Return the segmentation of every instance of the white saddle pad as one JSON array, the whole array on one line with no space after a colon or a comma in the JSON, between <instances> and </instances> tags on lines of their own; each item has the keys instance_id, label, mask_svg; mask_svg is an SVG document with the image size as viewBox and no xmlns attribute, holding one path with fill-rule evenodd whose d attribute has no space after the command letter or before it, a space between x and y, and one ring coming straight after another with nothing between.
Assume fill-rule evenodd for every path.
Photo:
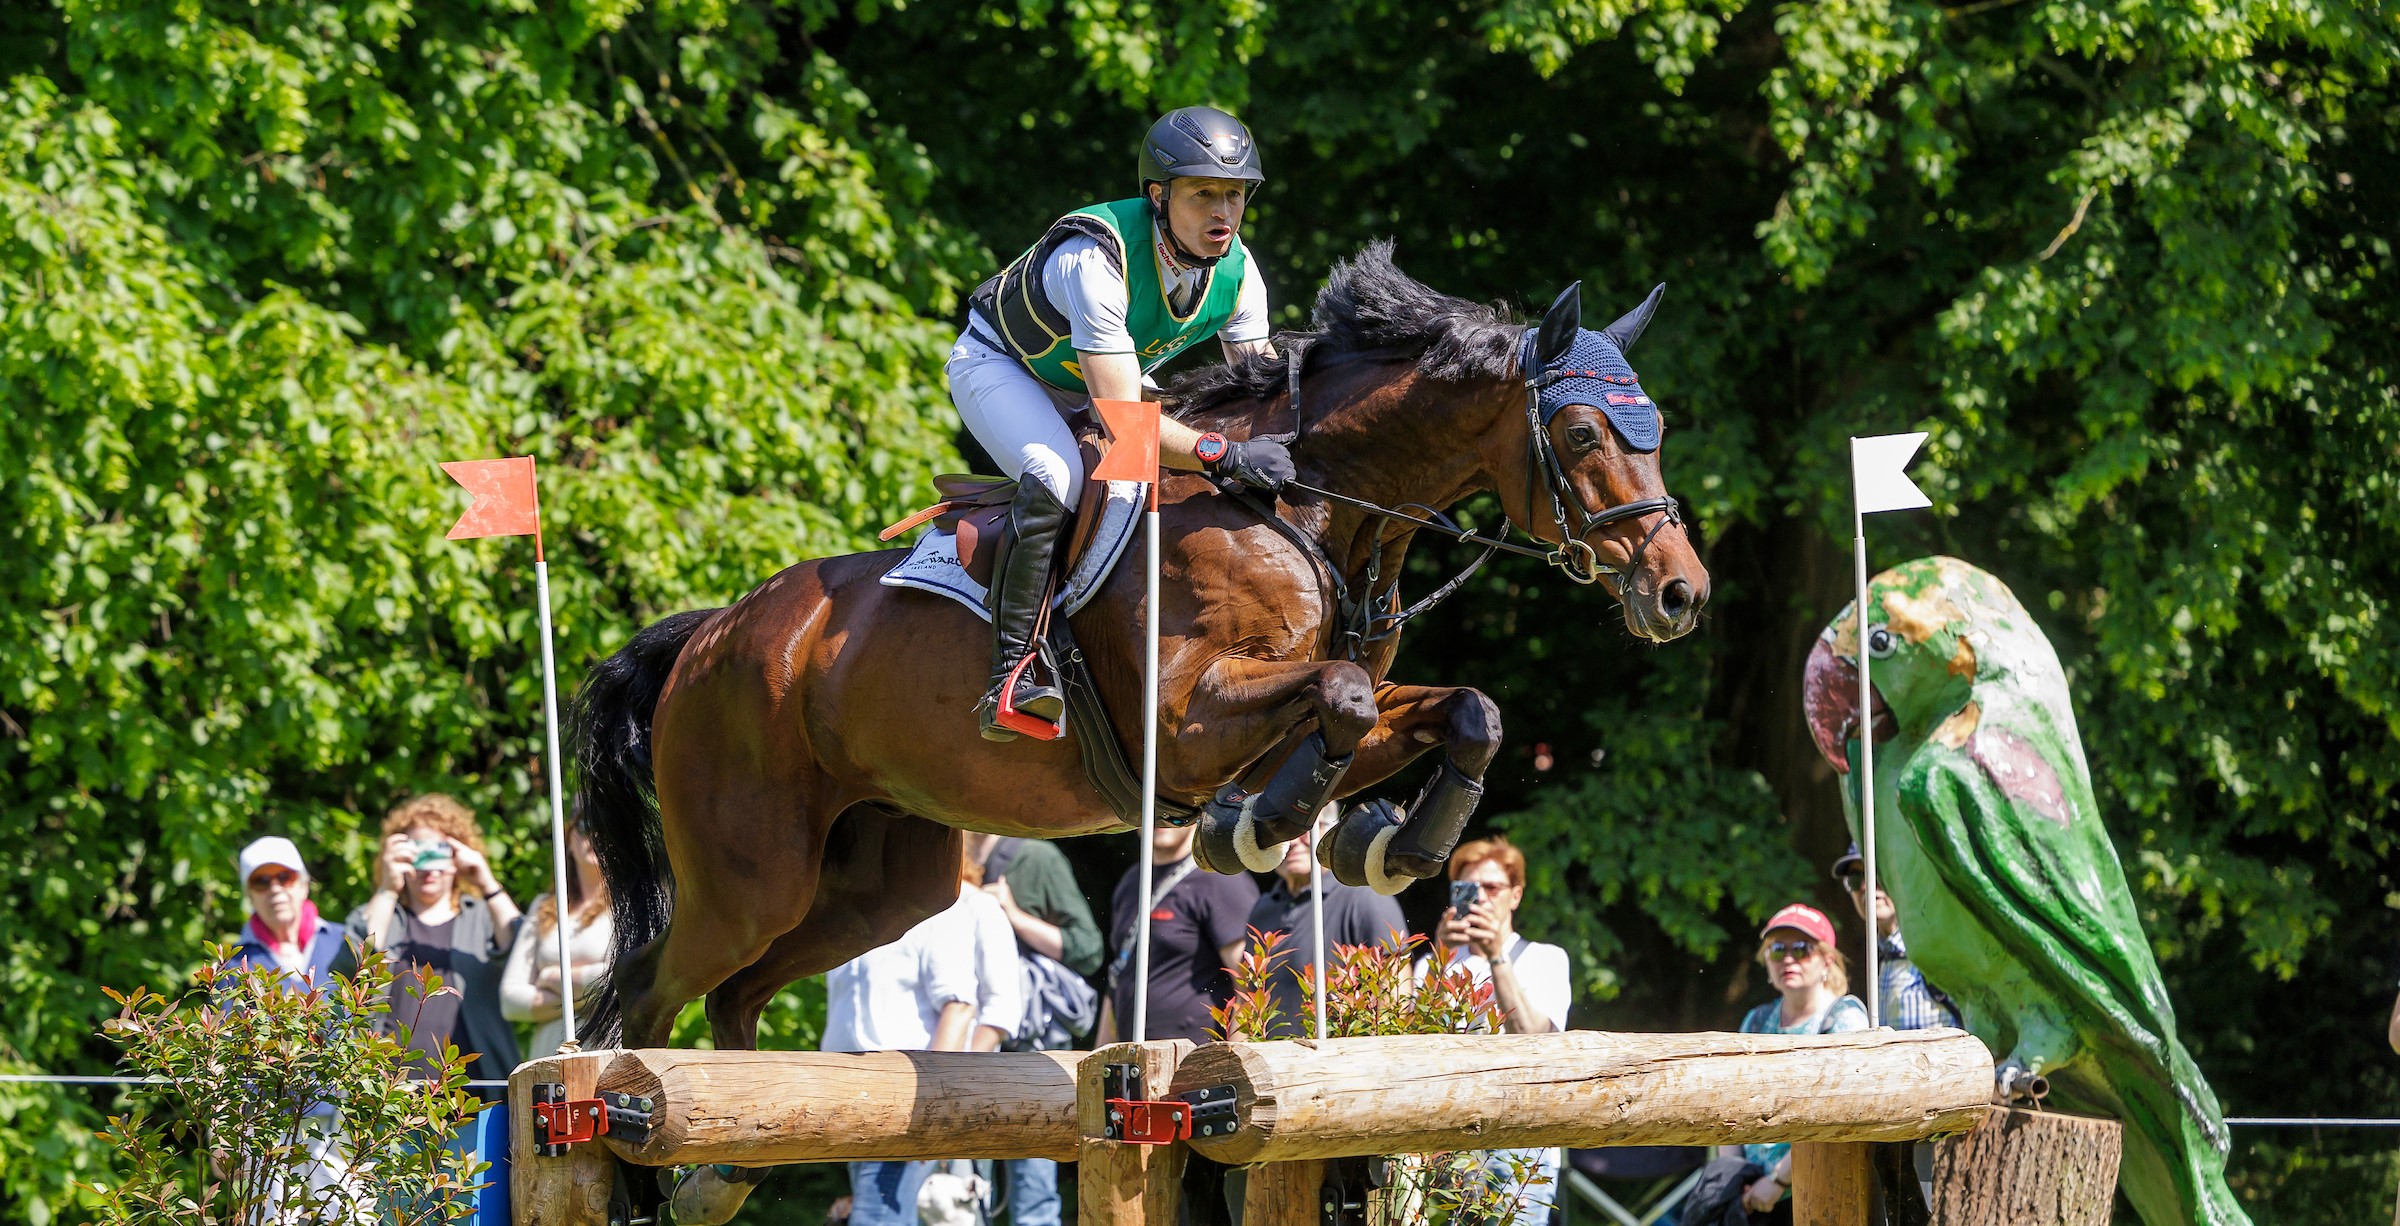
<instances>
[{"instance_id":1,"label":"white saddle pad","mask_svg":"<svg viewBox=\"0 0 2400 1226\"><path fill-rule=\"evenodd\" d=\"M1088 549L1078 561L1053 602L1062 615L1073 615L1089 602L1133 538L1138 518L1147 497L1148 483L1111 480L1100 504L1100 520ZM947 531L934 528L923 533L909 554L879 580L885 586L913 588L946 596L970 608L987 623L986 587L972 578L958 559L955 535Z\"/></svg>"}]
</instances>

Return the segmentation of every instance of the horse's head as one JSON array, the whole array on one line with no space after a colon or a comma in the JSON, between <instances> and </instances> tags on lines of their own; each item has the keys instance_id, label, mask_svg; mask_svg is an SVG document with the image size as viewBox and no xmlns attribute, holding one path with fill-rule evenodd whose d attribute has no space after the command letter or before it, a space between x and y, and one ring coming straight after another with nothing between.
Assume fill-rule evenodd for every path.
<instances>
[{"instance_id":1,"label":"horse's head","mask_svg":"<svg viewBox=\"0 0 2400 1226\"><path fill-rule=\"evenodd\" d=\"M1509 518L1533 535L1559 547L1553 561L1584 583L1606 577L1633 634L1663 643L1691 631L1710 593L1709 578L1691 544L1677 503L1666 492L1660 471L1664 421L1623 355L1644 329L1664 292L1662 284L1638 307L1599 332L1580 328L1580 286L1570 286L1520 342L1518 365L1526 379L1522 411L1496 441L1515 456L1494 455L1489 462Z\"/></svg>"}]
</instances>

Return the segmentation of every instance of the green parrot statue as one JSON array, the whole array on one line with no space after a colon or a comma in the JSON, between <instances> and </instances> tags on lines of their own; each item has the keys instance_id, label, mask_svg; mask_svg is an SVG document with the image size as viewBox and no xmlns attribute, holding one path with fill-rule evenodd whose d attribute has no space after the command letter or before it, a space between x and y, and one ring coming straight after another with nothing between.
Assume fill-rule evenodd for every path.
<instances>
[{"instance_id":1,"label":"green parrot statue","mask_svg":"<svg viewBox=\"0 0 2400 1226\"><path fill-rule=\"evenodd\" d=\"M2060 661L2024 607L1996 577L1954 558L1914 560L1874 577L1863 639L1871 664L1876 843L1879 883L1893 899L1912 959L1930 983L1952 996L1968 1028L1994 1052L2001 1100L2033 1100L2124 1123L2120 1185L2147 1226L2248 1223L2223 1177L2228 1135L2217 1100L2177 1035L2174 1014L2115 850L2102 826ZM1823 631L1805 666L1804 709L1816 745L1844 780L1843 794L1853 833L1859 831L1858 651L1862 636L1853 606Z\"/></svg>"}]
</instances>

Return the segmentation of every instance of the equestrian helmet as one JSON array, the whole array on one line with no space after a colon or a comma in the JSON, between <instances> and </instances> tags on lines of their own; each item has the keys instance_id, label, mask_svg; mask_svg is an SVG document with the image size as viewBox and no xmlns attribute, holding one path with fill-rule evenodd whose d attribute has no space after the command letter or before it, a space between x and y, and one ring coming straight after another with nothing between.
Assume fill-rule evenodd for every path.
<instances>
[{"instance_id":1,"label":"equestrian helmet","mask_svg":"<svg viewBox=\"0 0 2400 1226\"><path fill-rule=\"evenodd\" d=\"M1140 190L1146 196L1149 183L1165 184L1174 177L1234 178L1256 186L1264 180L1253 138L1245 126L1228 113L1210 106L1189 106L1169 112L1154 123L1143 140L1139 161Z\"/></svg>"}]
</instances>

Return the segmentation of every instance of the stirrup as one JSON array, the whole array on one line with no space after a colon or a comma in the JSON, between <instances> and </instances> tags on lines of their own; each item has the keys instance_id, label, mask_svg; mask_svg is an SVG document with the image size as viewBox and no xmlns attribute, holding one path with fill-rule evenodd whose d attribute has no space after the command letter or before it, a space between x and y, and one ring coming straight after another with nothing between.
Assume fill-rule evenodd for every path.
<instances>
[{"instance_id":1,"label":"stirrup","mask_svg":"<svg viewBox=\"0 0 2400 1226\"><path fill-rule=\"evenodd\" d=\"M1016 687L1038 653L1028 652L1008 674L989 698L995 704L990 723L998 729L1042 741L1054 741L1063 738L1066 732L1063 705L1058 719L1054 722L1018 708L1014 702Z\"/></svg>"}]
</instances>

